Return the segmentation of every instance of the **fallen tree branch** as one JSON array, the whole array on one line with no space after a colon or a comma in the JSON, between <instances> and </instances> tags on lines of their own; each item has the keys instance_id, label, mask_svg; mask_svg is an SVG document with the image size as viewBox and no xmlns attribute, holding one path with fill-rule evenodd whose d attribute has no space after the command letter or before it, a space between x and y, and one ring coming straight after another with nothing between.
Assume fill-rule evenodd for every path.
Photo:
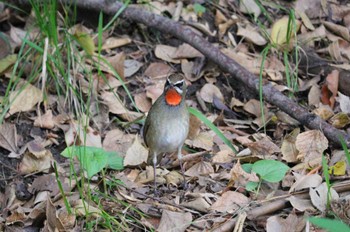
<instances>
[{"instance_id":1,"label":"fallen tree branch","mask_svg":"<svg viewBox=\"0 0 350 232\"><path fill-rule=\"evenodd\" d=\"M217 64L222 70L231 74L233 78L229 82L234 85L238 83L242 83L256 94L259 92L259 79L232 59L225 55L216 47L190 29L184 27L179 23L172 20L146 11L135 7L127 7L121 14L121 16L128 19L154 28L164 33L170 34L189 44L195 48L208 58ZM266 101L276 106L297 120L302 124L311 129L316 129L321 130L332 143L337 146L342 146L339 138L341 135L350 147L350 136L340 130L335 128L316 115L310 112L293 101L274 88L270 82L263 86L263 95ZM76 5L79 7L92 10L102 11L107 14L114 15L123 7L123 3L107 0L75 0ZM8 2L20 4L24 3L28 4L28 1L22 0L9 0ZM72 4L73 0L60 0L61 3Z\"/></svg>"}]
</instances>

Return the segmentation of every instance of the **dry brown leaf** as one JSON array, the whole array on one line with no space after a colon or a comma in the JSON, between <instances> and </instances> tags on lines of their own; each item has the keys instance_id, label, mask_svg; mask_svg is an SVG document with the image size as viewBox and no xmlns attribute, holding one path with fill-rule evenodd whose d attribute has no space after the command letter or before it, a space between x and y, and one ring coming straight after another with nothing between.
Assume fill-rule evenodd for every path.
<instances>
[{"instance_id":1,"label":"dry brown leaf","mask_svg":"<svg viewBox=\"0 0 350 232\"><path fill-rule=\"evenodd\" d=\"M140 143L139 138L140 137L136 136L134 141L130 148L127 151L124 160L124 166L136 166L141 164L145 162L147 162L148 154L149 153L147 149Z\"/></svg>"},{"instance_id":2,"label":"dry brown leaf","mask_svg":"<svg viewBox=\"0 0 350 232\"><path fill-rule=\"evenodd\" d=\"M99 133L92 128L88 126L82 125L75 121L71 121L69 127L68 131L65 132L65 141L67 145L67 146L78 145L88 146L97 147L102 147L101 137Z\"/></svg>"},{"instance_id":3,"label":"dry brown leaf","mask_svg":"<svg viewBox=\"0 0 350 232\"><path fill-rule=\"evenodd\" d=\"M131 43L133 41L128 37L120 38L112 37L108 37L104 42L102 46L102 50L111 49L123 46Z\"/></svg>"},{"instance_id":4,"label":"dry brown leaf","mask_svg":"<svg viewBox=\"0 0 350 232\"><path fill-rule=\"evenodd\" d=\"M152 104L153 104L163 92L164 86L164 81L160 82L156 82L155 85L147 86L146 89L146 96L152 99Z\"/></svg>"},{"instance_id":5,"label":"dry brown leaf","mask_svg":"<svg viewBox=\"0 0 350 232\"><path fill-rule=\"evenodd\" d=\"M112 130L107 132L107 133L103 142L103 148L107 151L116 151L121 154L120 155L124 156L129 148L132 144L134 140L135 136L134 134L127 134L122 131L123 130L118 129L114 129Z\"/></svg>"},{"instance_id":6,"label":"dry brown leaf","mask_svg":"<svg viewBox=\"0 0 350 232\"><path fill-rule=\"evenodd\" d=\"M123 114L128 112L128 111L122 103L117 94L116 94L112 92L102 92L101 94L101 98L102 98L104 103L109 107L109 111L112 113L117 114Z\"/></svg>"},{"instance_id":7,"label":"dry brown leaf","mask_svg":"<svg viewBox=\"0 0 350 232\"><path fill-rule=\"evenodd\" d=\"M314 160L319 160L323 153L328 147L328 141L327 139L321 131L317 130L312 130L301 133L297 136L296 141L296 147L299 152L297 159L301 160L307 163Z\"/></svg>"},{"instance_id":8,"label":"dry brown leaf","mask_svg":"<svg viewBox=\"0 0 350 232\"><path fill-rule=\"evenodd\" d=\"M322 90L322 97L321 99L323 104L329 104L332 109L334 108L335 100L336 97L338 92L339 74L339 71L337 70L333 70L326 78L326 87L332 94L331 96L325 95L329 93Z\"/></svg>"},{"instance_id":9,"label":"dry brown leaf","mask_svg":"<svg viewBox=\"0 0 350 232\"><path fill-rule=\"evenodd\" d=\"M1 147L13 153L17 153L18 152L17 141L17 132L16 127L14 124L6 123L2 123L4 124L0 125L0 147Z\"/></svg>"},{"instance_id":10,"label":"dry brown leaf","mask_svg":"<svg viewBox=\"0 0 350 232\"><path fill-rule=\"evenodd\" d=\"M254 15L254 18L258 18L261 13L261 9L259 5L253 0L241 0L239 3L239 11L243 13L252 14Z\"/></svg>"},{"instance_id":11,"label":"dry brown leaf","mask_svg":"<svg viewBox=\"0 0 350 232\"><path fill-rule=\"evenodd\" d=\"M334 200L338 200L339 198L339 196L337 192L331 187L330 188L330 193L328 193L328 188L326 183L324 182L317 187L315 188L310 188L309 195L310 193L310 198L312 203L316 208L322 212L325 212L327 208L327 206L328 198L330 201Z\"/></svg>"},{"instance_id":12,"label":"dry brown leaf","mask_svg":"<svg viewBox=\"0 0 350 232\"><path fill-rule=\"evenodd\" d=\"M51 162L55 161L54 160L52 155L50 151L49 150L45 150L45 152L43 156L39 158L36 158L32 153L28 152L25 153L21 162L19 166L19 170L21 174L27 174L35 172L48 172L51 166Z\"/></svg>"},{"instance_id":13,"label":"dry brown leaf","mask_svg":"<svg viewBox=\"0 0 350 232\"><path fill-rule=\"evenodd\" d=\"M107 57L106 59L111 65L115 70L121 78L121 79L125 79L124 70L124 64L126 56L124 52L121 52L111 57ZM115 86L117 84L120 84L120 82L114 75L113 69L112 71L109 66L106 66L103 62L101 65L103 71L107 72L113 75L113 78L108 78L107 81L109 82L105 83L106 81L102 79L105 87L102 89L108 89L109 86ZM115 83L113 82L116 82L116 84Z\"/></svg>"},{"instance_id":14,"label":"dry brown leaf","mask_svg":"<svg viewBox=\"0 0 350 232\"><path fill-rule=\"evenodd\" d=\"M257 118L261 117L261 111L260 102L258 100L254 99L250 99L246 104L245 102L244 109L245 111L257 117ZM264 105L264 112L265 114L269 111L268 110Z\"/></svg>"},{"instance_id":15,"label":"dry brown leaf","mask_svg":"<svg viewBox=\"0 0 350 232\"><path fill-rule=\"evenodd\" d=\"M185 172L185 175L194 177L196 176L207 175L215 172L214 171L214 170L211 164L211 163L204 161L200 161Z\"/></svg>"},{"instance_id":16,"label":"dry brown leaf","mask_svg":"<svg viewBox=\"0 0 350 232\"><path fill-rule=\"evenodd\" d=\"M294 177L295 175L296 179L295 183L291 186L289 191L290 193L296 191L298 191L302 189L313 188L319 186L322 182L322 178L320 175L316 174L306 175L302 175L295 173L294 172Z\"/></svg>"},{"instance_id":17,"label":"dry brown leaf","mask_svg":"<svg viewBox=\"0 0 350 232\"><path fill-rule=\"evenodd\" d=\"M51 198L47 198L46 205L46 218L47 222L46 226L48 231L56 231L54 230L62 231L66 230L63 225L59 218L57 216L56 208L55 206L50 199Z\"/></svg>"},{"instance_id":18,"label":"dry brown leaf","mask_svg":"<svg viewBox=\"0 0 350 232\"><path fill-rule=\"evenodd\" d=\"M19 112L23 112L32 110L34 106L38 103L42 101L43 96L41 90L30 84L24 81L22 81L22 83L18 85L16 90L10 93L9 98L11 103L9 111L7 115L7 117L15 113Z\"/></svg>"},{"instance_id":19,"label":"dry brown leaf","mask_svg":"<svg viewBox=\"0 0 350 232\"><path fill-rule=\"evenodd\" d=\"M238 24L238 29L237 34L238 36L242 36L244 38L249 42L253 43L259 46L264 46L267 42L265 38L257 31L258 29L259 28L254 28L250 25L249 24L244 27L240 24ZM254 3L254 0L253 1Z\"/></svg>"},{"instance_id":20,"label":"dry brown leaf","mask_svg":"<svg viewBox=\"0 0 350 232\"><path fill-rule=\"evenodd\" d=\"M287 218L285 218L285 219L280 216L275 215L268 218L267 220L266 227L266 231L268 232L287 231L303 231L306 223L303 217L298 217L294 214L289 214Z\"/></svg>"},{"instance_id":21,"label":"dry brown leaf","mask_svg":"<svg viewBox=\"0 0 350 232\"><path fill-rule=\"evenodd\" d=\"M288 162L296 162L297 160L298 151L296 148L295 141L296 143L296 138L299 134L300 132L300 128L295 128L290 134L286 135L282 143L281 147L281 151L283 156L282 159Z\"/></svg>"},{"instance_id":22,"label":"dry brown leaf","mask_svg":"<svg viewBox=\"0 0 350 232\"><path fill-rule=\"evenodd\" d=\"M183 178L182 174L181 174L178 172L174 170L172 171L170 171L166 176L165 174L166 183L169 185L177 186L183 182Z\"/></svg>"},{"instance_id":23,"label":"dry brown leaf","mask_svg":"<svg viewBox=\"0 0 350 232\"><path fill-rule=\"evenodd\" d=\"M345 95L340 92L338 92L338 96L337 100L339 103L341 111L345 113L350 114L350 97Z\"/></svg>"},{"instance_id":24,"label":"dry brown leaf","mask_svg":"<svg viewBox=\"0 0 350 232\"><path fill-rule=\"evenodd\" d=\"M183 59L188 58L205 57L200 52L188 44L186 43L184 43L177 48L175 52L172 56L173 59Z\"/></svg>"},{"instance_id":25,"label":"dry brown leaf","mask_svg":"<svg viewBox=\"0 0 350 232\"><path fill-rule=\"evenodd\" d=\"M73 201L71 202L71 206L73 207L75 211L74 211L77 215L78 216L87 216L91 217L95 219L100 217L102 214L101 210L96 207L93 206L87 202L81 199L77 199L79 200Z\"/></svg>"},{"instance_id":26,"label":"dry brown leaf","mask_svg":"<svg viewBox=\"0 0 350 232\"><path fill-rule=\"evenodd\" d=\"M210 204L207 201L201 197L199 197L192 201L182 203L183 206L196 210L201 212L206 213L208 212L210 208Z\"/></svg>"},{"instance_id":27,"label":"dry brown leaf","mask_svg":"<svg viewBox=\"0 0 350 232\"><path fill-rule=\"evenodd\" d=\"M232 163L235 157L235 155L231 149L227 149L229 150L222 150L216 153L212 159L213 164L228 163Z\"/></svg>"},{"instance_id":28,"label":"dry brown leaf","mask_svg":"<svg viewBox=\"0 0 350 232\"><path fill-rule=\"evenodd\" d=\"M198 135L200 131L200 127L202 124L202 122L195 116L191 114L190 115L189 128L188 139L189 139L193 140L197 135L198 137Z\"/></svg>"},{"instance_id":29,"label":"dry brown leaf","mask_svg":"<svg viewBox=\"0 0 350 232\"><path fill-rule=\"evenodd\" d=\"M143 65L143 63L136 60L125 60L124 63L124 77L127 78L125 77L130 77L138 71Z\"/></svg>"},{"instance_id":30,"label":"dry brown leaf","mask_svg":"<svg viewBox=\"0 0 350 232\"><path fill-rule=\"evenodd\" d=\"M201 148L205 150L210 151L212 150L214 144L213 140L214 136L214 132L210 131L206 132L202 132L197 135L193 140L186 140L186 142L185 143L193 147Z\"/></svg>"},{"instance_id":31,"label":"dry brown leaf","mask_svg":"<svg viewBox=\"0 0 350 232\"><path fill-rule=\"evenodd\" d=\"M314 113L320 117L324 120L327 120L333 116L334 114L333 110L331 109L329 105L326 105L320 104L318 108L317 108L312 112Z\"/></svg>"},{"instance_id":32,"label":"dry brown leaf","mask_svg":"<svg viewBox=\"0 0 350 232\"><path fill-rule=\"evenodd\" d=\"M200 93L201 98L206 102L211 103L213 103L214 96L222 101L224 100L224 98L220 90L217 86L213 85L214 84L207 83L201 88Z\"/></svg>"},{"instance_id":33,"label":"dry brown leaf","mask_svg":"<svg viewBox=\"0 0 350 232\"><path fill-rule=\"evenodd\" d=\"M264 138L256 142L246 144L251 151L253 156L258 157L262 159L269 159L275 153L279 153L281 152L280 148L267 137L264 137Z\"/></svg>"},{"instance_id":34,"label":"dry brown leaf","mask_svg":"<svg viewBox=\"0 0 350 232\"><path fill-rule=\"evenodd\" d=\"M241 193L232 191L228 191L223 193L221 197L219 197L217 201L211 206L211 210L223 213L232 213L244 206L246 206L249 202L249 198L246 197L246 196Z\"/></svg>"},{"instance_id":35,"label":"dry brown leaf","mask_svg":"<svg viewBox=\"0 0 350 232\"><path fill-rule=\"evenodd\" d=\"M238 159L238 161L232 168L230 172L231 177L230 178L230 185L235 184L233 185L237 187L240 186L246 186L247 183L251 181L252 182L259 182L259 177L254 173L248 173L244 171L239 161Z\"/></svg>"},{"instance_id":36,"label":"dry brown leaf","mask_svg":"<svg viewBox=\"0 0 350 232\"><path fill-rule=\"evenodd\" d=\"M41 128L50 129L54 128L55 124L53 117L52 110L47 110L45 114L44 115L40 115L36 118L34 122L34 126L41 127Z\"/></svg>"},{"instance_id":37,"label":"dry brown leaf","mask_svg":"<svg viewBox=\"0 0 350 232\"><path fill-rule=\"evenodd\" d=\"M320 87L316 85L312 86L308 94L308 101L309 105L318 106L320 102L321 92Z\"/></svg>"},{"instance_id":38,"label":"dry brown leaf","mask_svg":"<svg viewBox=\"0 0 350 232\"><path fill-rule=\"evenodd\" d=\"M148 112L150 109L152 105L152 103L148 97L147 99L147 96L145 92L143 92L134 95L134 98L136 105L140 111L144 112Z\"/></svg>"},{"instance_id":39,"label":"dry brown leaf","mask_svg":"<svg viewBox=\"0 0 350 232\"><path fill-rule=\"evenodd\" d=\"M323 23L324 25L328 30L333 32L337 35L341 37L347 41L350 41L350 37L349 30L345 27L341 25L333 23L333 22L328 21L324 21Z\"/></svg>"},{"instance_id":40,"label":"dry brown leaf","mask_svg":"<svg viewBox=\"0 0 350 232\"><path fill-rule=\"evenodd\" d=\"M310 199L303 199L299 198L296 196L292 196L288 198L287 198L293 207L294 208L301 212L307 211L312 212L316 211L316 210L313 206Z\"/></svg>"},{"instance_id":41,"label":"dry brown leaf","mask_svg":"<svg viewBox=\"0 0 350 232\"><path fill-rule=\"evenodd\" d=\"M190 226L192 222L192 214L190 213L174 212L166 210L163 210L163 211L159 227L158 227L157 231L166 231L179 232L183 232L187 229L186 228Z\"/></svg>"},{"instance_id":42,"label":"dry brown leaf","mask_svg":"<svg viewBox=\"0 0 350 232\"><path fill-rule=\"evenodd\" d=\"M177 64L178 64L182 61L173 58L173 56L177 50L177 48L175 47L164 45L157 45L155 49L155 55L156 57L165 61Z\"/></svg>"},{"instance_id":43,"label":"dry brown leaf","mask_svg":"<svg viewBox=\"0 0 350 232\"><path fill-rule=\"evenodd\" d=\"M159 62L155 62L150 64L145 71L144 75L149 77L153 79L158 79L163 78L167 76L173 72L173 71L172 67L164 63Z\"/></svg>"}]
</instances>

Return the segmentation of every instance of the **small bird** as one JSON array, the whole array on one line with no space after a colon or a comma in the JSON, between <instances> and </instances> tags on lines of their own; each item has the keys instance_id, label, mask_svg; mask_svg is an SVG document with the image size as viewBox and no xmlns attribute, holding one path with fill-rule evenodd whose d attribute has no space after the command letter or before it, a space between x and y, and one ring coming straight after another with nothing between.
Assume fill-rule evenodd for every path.
<instances>
[{"instance_id":1,"label":"small bird","mask_svg":"<svg viewBox=\"0 0 350 232\"><path fill-rule=\"evenodd\" d=\"M167 78L162 95L160 96L152 106L149 112L145 122L143 134L144 140L149 149L149 162L152 158L154 170L154 190L156 193L156 169L157 161L161 159L162 154L177 151L177 155L179 160L184 183L184 186L186 186L181 150L189 131L189 113L187 109L185 101L186 91L186 84L183 75L179 74L171 74Z\"/></svg>"}]
</instances>

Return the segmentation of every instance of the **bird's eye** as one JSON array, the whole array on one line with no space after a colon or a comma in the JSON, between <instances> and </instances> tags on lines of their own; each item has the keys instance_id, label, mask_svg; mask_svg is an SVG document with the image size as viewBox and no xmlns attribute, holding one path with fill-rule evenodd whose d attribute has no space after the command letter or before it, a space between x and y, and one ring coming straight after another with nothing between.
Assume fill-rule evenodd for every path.
<instances>
[{"instance_id":1,"label":"bird's eye","mask_svg":"<svg viewBox=\"0 0 350 232\"><path fill-rule=\"evenodd\" d=\"M175 82L174 87L177 87L181 89L183 87L184 83L184 81L181 81L176 83Z\"/></svg>"}]
</instances>

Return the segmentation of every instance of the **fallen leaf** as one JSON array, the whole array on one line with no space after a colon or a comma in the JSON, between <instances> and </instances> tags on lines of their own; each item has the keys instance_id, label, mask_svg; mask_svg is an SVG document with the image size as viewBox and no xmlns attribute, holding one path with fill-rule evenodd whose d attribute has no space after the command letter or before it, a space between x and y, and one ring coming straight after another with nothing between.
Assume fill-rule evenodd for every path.
<instances>
[{"instance_id":1,"label":"fallen leaf","mask_svg":"<svg viewBox=\"0 0 350 232\"><path fill-rule=\"evenodd\" d=\"M123 46L131 43L133 41L128 37L120 38L112 37L108 37L104 42L102 46L102 50L111 49Z\"/></svg>"},{"instance_id":2,"label":"fallen leaf","mask_svg":"<svg viewBox=\"0 0 350 232\"><path fill-rule=\"evenodd\" d=\"M317 187L315 188L310 188L309 195L310 193L310 198L312 203L316 208L322 212L325 212L327 208L327 206L328 198L330 201L334 200L338 200L339 198L339 196L337 192L331 187L330 188L330 192L328 195L328 188L326 183L324 182Z\"/></svg>"},{"instance_id":3,"label":"fallen leaf","mask_svg":"<svg viewBox=\"0 0 350 232\"><path fill-rule=\"evenodd\" d=\"M124 63L124 77L130 77L138 71L143 65L143 63L136 60L125 60Z\"/></svg>"},{"instance_id":4,"label":"fallen leaf","mask_svg":"<svg viewBox=\"0 0 350 232\"><path fill-rule=\"evenodd\" d=\"M221 197L218 198L216 202L212 205L210 209L213 211L215 211L223 213L232 213L244 206L246 206L249 202L249 198L248 198L244 195L241 193L232 191L228 191L223 193Z\"/></svg>"},{"instance_id":5,"label":"fallen leaf","mask_svg":"<svg viewBox=\"0 0 350 232\"><path fill-rule=\"evenodd\" d=\"M17 86L16 90L11 92L9 96L9 99L11 103L9 111L7 115L7 117L14 114L15 113L19 112L23 112L32 110L34 106L38 103L42 101L43 96L41 90L30 84L27 82L23 81Z\"/></svg>"},{"instance_id":6,"label":"fallen leaf","mask_svg":"<svg viewBox=\"0 0 350 232\"><path fill-rule=\"evenodd\" d=\"M306 175L302 175L295 173L293 173L296 178L296 179L295 183L291 186L289 191L290 193L304 189L311 188L319 186L322 182L322 178L320 175L316 174Z\"/></svg>"},{"instance_id":7,"label":"fallen leaf","mask_svg":"<svg viewBox=\"0 0 350 232\"><path fill-rule=\"evenodd\" d=\"M4 148L9 151L15 153L19 152L18 151L17 142L17 133L16 126L13 124L8 123L4 123L0 125L0 147Z\"/></svg>"},{"instance_id":8,"label":"fallen leaf","mask_svg":"<svg viewBox=\"0 0 350 232\"><path fill-rule=\"evenodd\" d=\"M298 31L301 25L300 21L296 20L289 20L289 17L286 16L274 22L271 32L270 36L271 40L272 43L278 45L282 45L286 43L288 37L293 38L294 32ZM295 26L296 28L289 31L288 30L288 28L293 27ZM287 33L289 32L289 36Z\"/></svg>"},{"instance_id":9,"label":"fallen leaf","mask_svg":"<svg viewBox=\"0 0 350 232\"><path fill-rule=\"evenodd\" d=\"M45 114L44 115L40 115L36 118L34 122L34 126L47 129L53 129L55 125L53 118L52 110L47 110Z\"/></svg>"},{"instance_id":10,"label":"fallen leaf","mask_svg":"<svg viewBox=\"0 0 350 232\"><path fill-rule=\"evenodd\" d=\"M149 98L147 98L147 96L145 92L143 92L134 95L134 98L136 105L140 111L144 112L148 112L150 109L152 105L152 104Z\"/></svg>"},{"instance_id":11,"label":"fallen leaf","mask_svg":"<svg viewBox=\"0 0 350 232\"><path fill-rule=\"evenodd\" d=\"M147 149L141 144L138 138L138 136L136 136L134 141L130 148L127 150L124 161L124 166L136 166L141 164L145 162L147 162L148 154L149 153Z\"/></svg>"},{"instance_id":12,"label":"fallen leaf","mask_svg":"<svg viewBox=\"0 0 350 232\"><path fill-rule=\"evenodd\" d=\"M155 62L150 64L145 71L144 75L149 77L153 79L157 79L164 78L173 72L173 71L172 67L164 63L159 62Z\"/></svg>"},{"instance_id":13,"label":"fallen leaf","mask_svg":"<svg viewBox=\"0 0 350 232\"><path fill-rule=\"evenodd\" d=\"M251 151L253 156L258 157L262 159L268 159L275 153L280 153L281 151L279 147L271 141L268 137L264 137L264 138L256 142L254 142L246 144Z\"/></svg>"},{"instance_id":14,"label":"fallen leaf","mask_svg":"<svg viewBox=\"0 0 350 232\"><path fill-rule=\"evenodd\" d=\"M201 88L200 93L201 98L206 102L211 103L213 103L214 96L222 101L224 100L224 98L220 90L217 86L213 85L214 84L207 83Z\"/></svg>"},{"instance_id":15,"label":"fallen leaf","mask_svg":"<svg viewBox=\"0 0 350 232\"><path fill-rule=\"evenodd\" d=\"M296 141L296 147L299 152L297 159L301 160L307 163L311 161L317 160L321 157L323 153L328 147L328 141L327 139L321 131L317 130L311 130L302 133L297 136Z\"/></svg>"},{"instance_id":16,"label":"fallen leaf","mask_svg":"<svg viewBox=\"0 0 350 232\"><path fill-rule=\"evenodd\" d=\"M174 53L177 51L177 48L175 47L164 45L157 45L155 49L155 55L156 57L165 61L177 64L178 64L182 61L173 58Z\"/></svg>"},{"instance_id":17,"label":"fallen leaf","mask_svg":"<svg viewBox=\"0 0 350 232\"><path fill-rule=\"evenodd\" d=\"M134 140L135 136L136 135L131 134L127 134L125 133L121 130L117 128L107 132L107 133L103 142L103 146L104 150L109 151L116 151L123 156L127 153L126 152L131 146Z\"/></svg>"},{"instance_id":18,"label":"fallen leaf","mask_svg":"<svg viewBox=\"0 0 350 232\"><path fill-rule=\"evenodd\" d=\"M186 213L167 211L169 210L163 210L159 227L158 227L157 231L166 231L179 232L183 232L187 229L186 228L190 226L192 222L192 214L190 213Z\"/></svg>"},{"instance_id":19,"label":"fallen leaf","mask_svg":"<svg viewBox=\"0 0 350 232\"><path fill-rule=\"evenodd\" d=\"M281 147L281 150L283 157L282 157L285 161L290 162L296 162L297 160L298 151L296 148L296 144L295 146L296 139L300 132L300 128L296 128L289 134L284 137Z\"/></svg>"},{"instance_id":20,"label":"fallen leaf","mask_svg":"<svg viewBox=\"0 0 350 232\"><path fill-rule=\"evenodd\" d=\"M339 92L338 91L338 96L337 100L339 103L341 111L345 113L350 114L350 97L343 94Z\"/></svg>"},{"instance_id":21,"label":"fallen leaf","mask_svg":"<svg viewBox=\"0 0 350 232\"><path fill-rule=\"evenodd\" d=\"M339 71L337 70L333 70L326 78L326 82L322 87L322 92L321 90L322 95L321 96L321 100L323 104L329 104L332 109L334 108L335 100L336 97L338 92L339 74ZM328 92L329 90L330 92L330 93Z\"/></svg>"},{"instance_id":22,"label":"fallen leaf","mask_svg":"<svg viewBox=\"0 0 350 232\"><path fill-rule=\"evenodd\" d=\"M128 111L122 103L117 94L113 92L102 92L101 94L101 98L102 98L104 103L109 107L109 111L112 113L117 114L123 114L128 112Z\"/></svg>"},{"instance_id":23,"label":"fallen leaf","mask_svg":"<svg viewBox=\"0 0 350 232\"><path fill-rule=\"evenodd\" d=\"M285 219L280 216L270 216L267 220L266 227L266 231L268 232L287 231L291 231L291 227L293 231L303 231L304 228L306 223L303 217L297 217L296 215L292 213L293 214L289 214L287 218L285 218Z\"/></svg>"},{"instance_id":24,"label":"fallen leaf","mask_svg":"<svg viewBox=\"0 0 350 232\"><path fill-rule=\"evenodd\" d=\"M215 172L214 171L214 170L211 164L211 163L204 161L200 161L185 172L185 175L194 177L197 176L208 175Z\"/></svg>"}]
</instances>

